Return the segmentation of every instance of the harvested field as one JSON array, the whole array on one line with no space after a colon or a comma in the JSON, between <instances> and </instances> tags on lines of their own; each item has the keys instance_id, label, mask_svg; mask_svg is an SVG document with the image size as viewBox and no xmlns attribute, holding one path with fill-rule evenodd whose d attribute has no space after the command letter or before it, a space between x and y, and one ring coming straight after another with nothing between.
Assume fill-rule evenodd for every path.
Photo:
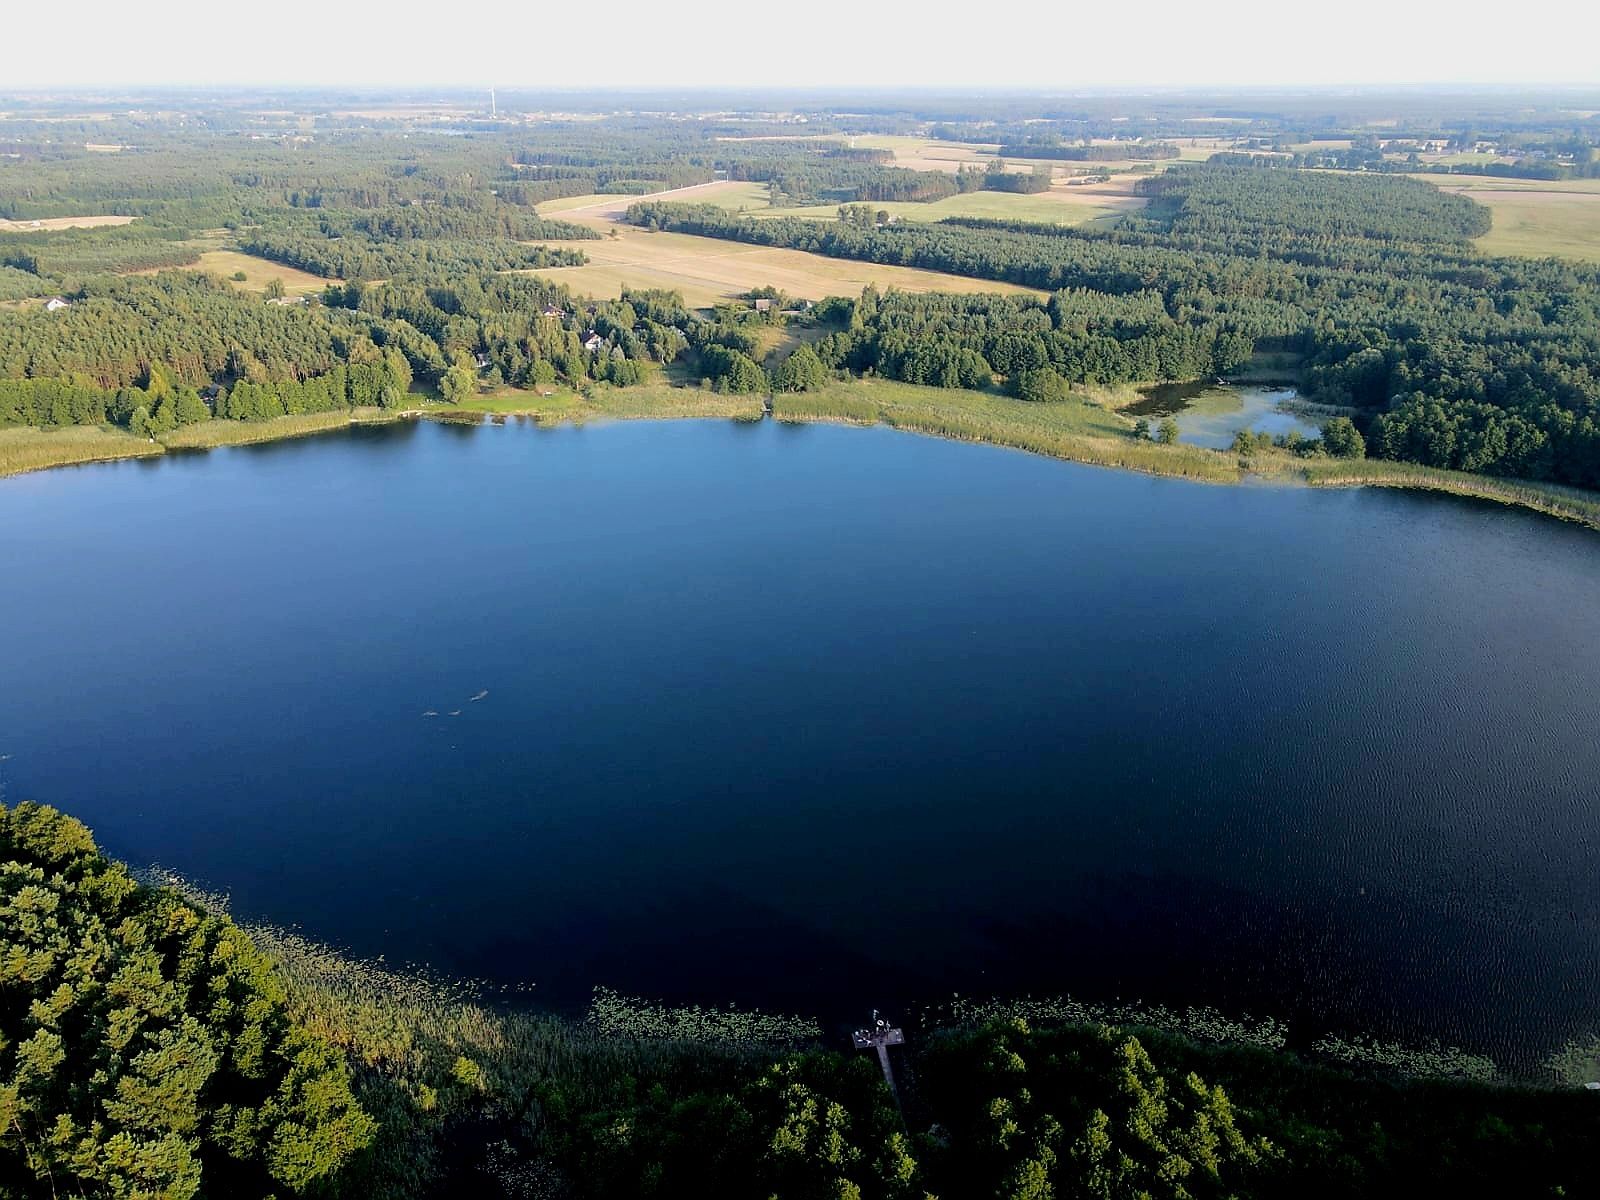
<instances>
[{"instance_id":1,"label":"harvested field","mask_svg":"<svg viewBox=\"0 0 1600 1200\"><path fill-rule=\"evenodd\" d=\"M730 241L672 233L652 233L607 222L606 229L616 228L619 236L581 244L590 261L586 266L539 270L534 273L566 284L581 293L606 298L617 297L624 288L656 288L678 290L691 306L706 307L764 285L772 285L795 297L818 300L830 295L855 295L870 283L882 289L893 287L908 291L1038 293L1025 288L923 270L850 261L789 249L754 246Z\"/></svg>"},{"instance_id":2,"label":"harvested field","mask_svg":"<svg viewBox=\"0 0 1600 1200\"><path fill-rule=\"evenodd\" d=\"M119 215L86 216L46 218L35 220L14 220L0 219L0 232L33 232L50 231L74 228L90 228L125 225L134 221L136 217Z\"/></svg>"},{"instance_id":3,"label":"harvested field","mask_svg":"<svg viewBox=\"0 0 1600 1200\"><path fill-rule=\"evenodd\" d=\"M1487 177L1468 177L1462 180L1423 176L1447 191L1462 193L1492 209L1493 228L1475 243L1484 253L1531 257L1557 256L1600 263L1600 180L1547 181L1503 180Z\"/></svg>"},{"instance_id":4,"label":"harvested field","mask_svg":"<svg viewBox=\"0 0 1600 1200\"><path fill-rule=\"evenodd\" d=\"M546 202L535 207L539 215L572 220L605 222L620 218L629 206L646 199L679 200L686 203L712 203L735 209L742 207L756 207L766 203L767 191L765 184L730 181L716 181L647 194L590 195L564 198Z\"/></svg>"},{"instance_id":5,"label":"harvested field","mask_svg":"<svg viewBox=\"0 0 1600 1200\"><path fill-rule=\"evenodd\" d=\"M1143 200L1126 191L1111 191L1109 185L1086 185L1068 188L1059 184L1050 191L1031 195L984 191L967 193L928 203L894 202L871 203L872 208L888 212L899 220L928 222L956 216L1009 219L1075 225L1110 217L1142 205ZM828 204L808 207L758 210L756 216L798 216L822 219L836 219L838 204Z\"/></svg>"}]
</instances>

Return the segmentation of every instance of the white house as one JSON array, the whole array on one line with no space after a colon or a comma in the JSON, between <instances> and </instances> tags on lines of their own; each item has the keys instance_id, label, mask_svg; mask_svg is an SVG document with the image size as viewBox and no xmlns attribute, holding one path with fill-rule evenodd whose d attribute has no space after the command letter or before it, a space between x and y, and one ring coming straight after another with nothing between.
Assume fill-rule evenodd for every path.
<instances>
[{"instance_id":1,"label":"white house","mask_svg":"<svg viewBox=\"0 0 1600 1200\"><path fill-rule=\"evenodd\" d=\"M583 346L586 351L593 352L604 345L604 340L597 332L591 331L583 343Z\"/></svg>"},{"instance_id":2,"label":"white house","mask_svg":"<svg viewBox=\"0 0 1600 1200\"><path fill-rule=\"evenodd\" d=\"M70 302L61 297L57 296L47 300L45 304L45 309L50 312L53 312L70 307Z\"/></svg>"}]
</instances>

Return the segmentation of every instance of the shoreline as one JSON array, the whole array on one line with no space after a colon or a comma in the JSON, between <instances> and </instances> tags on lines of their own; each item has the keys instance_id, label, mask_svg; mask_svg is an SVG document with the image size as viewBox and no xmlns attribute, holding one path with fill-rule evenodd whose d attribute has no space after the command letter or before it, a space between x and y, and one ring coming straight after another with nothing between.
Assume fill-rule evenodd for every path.
<instances>
[{"instance_id":1,"label":"shoreline","mask_svg":"<svg viewBox=\"0 0 1600 1200\"><path fill-rule=\"evenodd\" d=\"M526 405L495 396L461 407L434 405L397 410L367 409L289 416L258 422L209 421L181 428L165 439L149 443L122 431L89 426L47 431L25 426L0 431L0 479L55 468L136 459L295 439L362 425L380 425L420 419L502 423L512 417L551 426L620 420L771 419L797 424L883 425L899 431L969 443L995 445L1065 461L1207 483L1238 484L1249 480L1312 487L1377 487L1442 493L1516 507L1600 531L1600 496L1552 484L1476 475L1380 459L1305 459L1268 449L1247 457L1185 444L1164 445L1127 436L1125 419L1107 407L1082 399L1035 407L991 394L922 387L880 380L833 384L818 392L774 395L769 411L763 397L718 394L697 388L657 384L620 389L600 388L588 396L530 397Z\"/></svg>"}]
</instances>

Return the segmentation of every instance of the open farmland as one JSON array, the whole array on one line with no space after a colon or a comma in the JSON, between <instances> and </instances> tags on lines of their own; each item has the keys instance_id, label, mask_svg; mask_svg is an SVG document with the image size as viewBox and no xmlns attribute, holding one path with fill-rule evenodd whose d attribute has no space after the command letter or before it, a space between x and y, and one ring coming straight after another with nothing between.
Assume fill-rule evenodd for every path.
<instances>
[{"instance_id":1,"label":"open farmland","mask_svg":"<svg viewBox=\"0 0 1600 1200\"><path fill-rule=\"evenodd\" d=\"M594 228L608 235L601 240L578 243L591 261L585 266L541 269L532 273L562 282L581 293L609 299L630 288L656 288L680 291L690 306L708 307L761 286L774 286L797 298L819 300L829 295L855 294L867 285L913 291L1029 293L1029 289L933 271L844 260L790 249L754 246L692 235L649 232L621 223L621 214L642 196L611 196L558 210L541 207L542 213L559 211L562 217ZM663 194L659 197L702 203L720 203L733 209L766 191L762 185L720 181Z\"/></svg>"},{"instance_id":2,"label":"open farmland","mask_svg":"<svg viewBox=\"0 0 1600 1200\"><path fill-rule=\"evenodd\" d=\"M0 219L0 233L55 231L73 228L94 228L126 225L132 223L136 218L132 216L116 215L83 216L48 218L33 220L15 220Z\"/></svg>"},{"instance_id":3,"label":"open farmland","mask_svg":"<svg viewBox=\"0 0 1600 1200\"><path fill-rule=\"evenodd\" d=\"M775 286L792 296L817 300L829 295L854 294L869 284L915 292L980 292L1027 293L1029 289L931 271L842 260L796 250L743 245L718 239L668 233L653 233L617 226L619 237L581 244L591 261L585 266L538 270L534 273L566 284L581 293L604 298L617 297L624 288L658 288L680 291L690 306L707 307L765 285Z\"/></svg>"},{"instance_id":4,"label":"open farmland","mask_svg":"<svg viewBox=\"0 0 1600 1200\"><path fill-rule=\"evenodd\" d=\"M903 202L871 203L872 208L889 213L898 220L931 222L951 217L981 217L1077 225L1114 216L1142 204L1142 200L1126 192L1110 191L1104 184L1069 188L1058 186L1047 192L1030 194L983 191L966 193L927 203ZM758 216L796 216L835 220L839 205L827 204L807 207L762 209L752 213Z\"/></svg>"},{"instance_id":5,"label":"open farmland","mask_svg":"<svg viewBox=\"0 0 1600 1200\"><path fill-rule=\"evenodd\" d=\"M995 158L1000 143L972 143L943 141L910 135L862 135L849 140L855 148L891 150L895 156L894 165L903 168L954 172L965 166L986 166ZM1029 167L1040 161L1048 162L1062 177L1076 171L1107 171L1120 172L1151 165L1146 160L1120 159L1098 161L1042 160L1019 156L1006 156L1009 165ZM1213 154L1234 148L1234 139L1207 137L1165 138L1177 145L1180 152L1179 159L1162 161L1204 161ZM1106 139L1095 139L1095 145L1117 145Z\"/></svg>"},{"instance_id":6,"label":"open farmland","mask_svg":"<svg viewBox=\"0 0 1600 1200\"><path fill-rule=\"evenodd\" d=\"M1555 256L1600 262L1600 179L1553 182L1477 177L1459 181L1428 176L1444 190L1465 194L1491 209L1494 227L1476 243L1485 253L1535 257Z\"/></svg>"},{"instance_id":7,"label":"open farmland","mask_svg":"<svg viewBox=\"0 0 1600 1200\"><path fill-rule=\"evenodd\" d=\"M645 199L669 199L687 202L713 204L735 211L766 206L769 189L762 183L723 180L647 194L594 194L562 198L537 205L539 215L586 222L608 222L620 217L630 205Z\"/></svg>"}]
</instances>

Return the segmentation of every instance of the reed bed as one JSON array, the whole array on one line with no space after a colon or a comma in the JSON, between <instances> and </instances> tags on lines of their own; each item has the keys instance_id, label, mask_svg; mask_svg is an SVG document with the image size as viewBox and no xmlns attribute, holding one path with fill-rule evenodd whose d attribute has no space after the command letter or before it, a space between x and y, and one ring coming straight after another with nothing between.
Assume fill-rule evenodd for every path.
<instances>
[{"instance_id":1,"label":"reed bed","mask_svg":"<svg viewBox=\"0 0 1600 1200\"><path fill-rule=\"evenodd\" d=\"M215 419L184 426L163 437L164 444L171 449L206 449L232 445L250 444L298 437L344 428L355 423L379 423L401 418L397 414L374 408L290 415L258 421L239 421Z\"/></svg>"},{"instance_id":2,"label":"reed bed","mask_svg":"<svg viewBox=\"0 0 1600 1200\"><path fill-rule=\"evenodd\" d=\"M59 466L157 456L164 452L163 446L122 431L86 426L74 426L59 429L45 430L29 427L0 428L0 477Z\"/></svg>"},{"instance_id":3,"label":"reed bed","mask_svg":"<svg viewBox=\"0 0 1600 1200\"><path fill-rule=\"evenodd\" d=\"M672 419L719 418L739 420L760 420L765 408L762 397L751 395L727 395L696 387L684 387L660 383L626 388L594 387L586 398L586 416L613 419Z\"/></svg>"},{"instance_id":4,"label":"reed bed","mask_svg":"<svg viewBox=\"0 0 1600 1200\"><path fill-rule=\"evenodd\" d=\"M770 1014L735 1008L674 1007L622 996L612 990L597 987L584 1023L585 1028L603 1037L706 1044L753 1050L790 1049L817 1042L823 1037L820 1023L808 1018Z\"/></svg>"},{"instance_id":5,"label":"reed bed","mask_svg":"<svg viewBox=\"0 0 1600 1200\"><path fill-rule=\"evenodd\" d=\"M536 1011L527 1006L529 990L443 977L422 969L357 958L278 926L238 922L252 940L277 963L294 1020L345 1051L357 1069L358 1099L379 1124L379 1141L344 1179L349 1194L381 1200L408 1200L438 1185L463 1140L488 1147L495 1174L543 1182L559 1195L561 1173L553 1166L556 1145L578 1114L606 1111L634 1098L641 1080L668 1081L690 1087L734 1087L798 1045L814 1042L820 1032L813 1022L737 1009L674 1008L598 989L583 1021ZM201 908L227 914L227 898L207 893L171 872L156 868L141 873L144 882L173 889Z\"/></svg>"},{"instance_id":6,"label":"reed bed","mask_svg":"<svg viewBox=\"0 0 1600 1200\"><path fill-rule=\"evenodd\" d=\"M977 1027L997 1021L1023 1020L1031 1025L1103 1025L1122 1028L1150 1028L1198 1042L1251 1047L1273 1051L1283 1050L1288 1040L1288 1026L1273 1018L1231 1018L1210 1007L1171 1008L1166 1006L1135 1003L1094 1004L1068 996L1003 1000L996 998L984 1000L957 996L949 1003L927 1011L922 1020L927 1026Z\"/></svg>"},{"instance_id":7,"label":"reed bed","mask_svg":"<svg viewBox=\"0 0 1600 1200\"><path fill-rule=\"evenodd\" d=\"M1300 460L1298 470L1306 483L1320 487L1347 487L1366 486L1429 490L1485 500L1528 509L1600 530L1600 495L1552 484L1475 475L1383 460Z\"/></svg>"},{"instance_id":8,"label":"reed bed","mask_svg":"<svg viewBox=\"0 0 1600 1200\"><path fill-rule=\"evenodd\" d=\"M1102 1025L1125 1030L1151 1029L1193 1042L1280 1052L1290 1047L1289 1025L1274 1018L1230 1017L1210 1007L1171 1008L1160 1004L1083 1002L1071 996L981 1000L957 996L947 1004L928 1010L921 1018L925 1028L975 1028L997 1021L1022 1020L1033 1026L1072 1025ZM1505 1072L1491 1058L1435 1042L1424 1046L1408 1046L1359 1035L1348 1037L1326 1033L1302 1048L1308 1058L1344 1068L1362 1068L1410 1078L1490 1083L1506 1079ZM1550 1063L1552 1074L1565 1083L1600 1064L1600 1038L1590 1043L1576 1043Z\"/></svg>"},{"instance_id":9,"label":"reed bed","mask_svg":"<svg viewBox=\"0 0 1600 1200\"><path fill-rule=\"evenodd\" d=\"M1429 490L1512 505L1600 529L1600 495L1560 486L1466 474L1383 460L1308 459L1266 448L1247 457L1185 444L1165 445L1133 437L1129 420L1112 410L1127 397L1119 389L1100 389L1060 403L1029 403L996 393L936 388L871 378L836 382L817 392L774 395L770 409L778 420L797 423L881 424L903 431L1013 449L1081 463L1204 482L1236 483L1250 476L1322 487L1383 487ZM68 464L160 455L167 449L202 449L304 436L356 423L393 421L423 415L474 422L516 415L547 424L639 419L760 419L767 408L762 397L720 394L704 388L655 382L627 388L594 385L581 396L565 393L551 397L500 395L458 409L441 406L402 412L369 409L290 416L258 422L214 420L184 427L153 443L116 430L81 428L45 431L22 428L0 430L0 476Z\"/></svg>"},{"instance_id":10,"label":"reed bed","mask_svg":"<svg viewBox=\"0 0 1600 1200\"><path fill-rule=\"evenodd\" d=\"M1326 1034L1312 1044L1311 1051L1321 1058L1346 1066L1374 1067L1414 1078L1445 1079L1484 1083L1492 1082L1501 1076L1501 1071L1492 1059L1440 1044L1418 1047L1409 1047L1358 1036L1350 1039Z\"/></svg>"},{"instance_id":11,"label":"reed bed","mask_svg":"<svg viewBox=\"0 0 1600 1200\"><path fill-rule=\"evenodd\" d=\"M1591 1035L1568 1042L1551 1056L1545 1064L1553 1079L1559 1086L1580 1087L1590 1083L1600 1081L1600 1035Z\"/></svg>"}]
</instances>

